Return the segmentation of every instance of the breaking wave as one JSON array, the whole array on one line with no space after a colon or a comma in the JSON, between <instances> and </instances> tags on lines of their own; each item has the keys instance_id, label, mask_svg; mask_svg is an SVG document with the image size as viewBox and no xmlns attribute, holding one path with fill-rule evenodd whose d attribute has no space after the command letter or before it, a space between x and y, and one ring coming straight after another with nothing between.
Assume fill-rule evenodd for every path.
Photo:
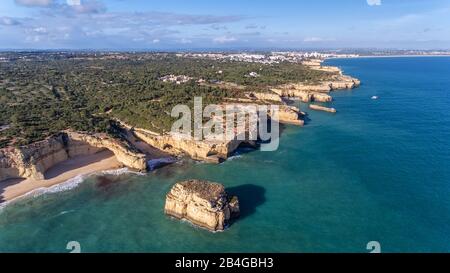
<instances>
[{"instance_id":1,"label":"breaking wave","mask_svg":"<svg viewBox=\"0 0 450 273\"><path fill-rule=\"evenodd\" d=\"M125 174L131 174L138 175L142 176L146 174L145 173L134 171L131 170L127 168L121 168L119 169L107 170L99 172L100 173L95 173L92 175L113 175L117 176Z\"/></svg>"},{"instance_id":2,"label":"breaking wave","mask_svg":"<svg viewBox=\"0 0 450 273\"><path fill-rule=\"evenodd\" d=\"M178 160L177 159L172 157L166 157L168 158L164 158L152 159L147 161L147 164L149 171L152 171L160 166L169 164L174 163Z\"/></svg>"},{"instance_id":3,"label":"breaking wave","mask_svg":"<svg viewBox=\"0 0 450 273\"><path fill-rule=\"evenodd\" d=\"M243 156L239 154L234 154L236 155L233 155L227 158L227 161L230 161L241 158Z\"/></svg>"},{"instance_id":4,"label":"breaking wave","mask_svg":"<svg viewBox=\"0 0 450 273\"><path fill-rule=\"evenodd\" d=\"M10 200L0 203L0 211L7 206L17 201L22 200L28 198L34 198L45 194L61 192L71 190L77 187L87 179L87 178L92 177L104 175L115 175L117 176L125 174L142 175L146 174L130 170L127 168L122 168L120 169L115 169L96 172L90 174L86 174L78 175L63 182L58 184L53 185L49 187L43 187L35 189L22 195Z\"/></svg>"}]
</instances>

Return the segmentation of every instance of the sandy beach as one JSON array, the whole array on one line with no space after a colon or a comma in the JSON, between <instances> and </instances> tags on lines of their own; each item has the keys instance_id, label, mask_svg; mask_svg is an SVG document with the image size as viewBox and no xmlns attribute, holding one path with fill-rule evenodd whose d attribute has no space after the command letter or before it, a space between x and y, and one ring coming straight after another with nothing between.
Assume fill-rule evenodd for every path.
<instances>
[{"instance_id":1,"label":"sandy beach","mask_svg":"<svg viewBox=\"0 0 450 273\"><path fill-rule=\"evenodd\" d=\"M24 179L11 179L0 182L0 203L12 200L39 188L47 188L66 181L79 175L86 175L101 171L115 169L122 167L122 165L116 158L112 152L108 151L103 151L96 154L76 157L60 163L49 169L45 174L46 178L45 180Z\"/></svg>"}]
</instances>

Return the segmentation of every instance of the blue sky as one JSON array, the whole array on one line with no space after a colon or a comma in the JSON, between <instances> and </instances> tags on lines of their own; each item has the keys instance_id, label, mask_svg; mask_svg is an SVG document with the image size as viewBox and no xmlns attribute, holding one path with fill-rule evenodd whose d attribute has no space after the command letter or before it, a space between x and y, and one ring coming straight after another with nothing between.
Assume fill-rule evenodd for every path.
<instances>
[{"instance_id":1,"label":"blue sky","mask_svg":"<svg viewBox=\"0 0 450 273\"><path fill-rule=\"evenodd\" d=\"M282 0L275 1L239 0L216 1L194 0L167 0L161 1L145 0L0 0L0 49L154 49L158 50L171 49L218 48L404 48L431 49L450 49L450 1L446 0L313 0L308 1Z\"/></svg>"}]
</instances>

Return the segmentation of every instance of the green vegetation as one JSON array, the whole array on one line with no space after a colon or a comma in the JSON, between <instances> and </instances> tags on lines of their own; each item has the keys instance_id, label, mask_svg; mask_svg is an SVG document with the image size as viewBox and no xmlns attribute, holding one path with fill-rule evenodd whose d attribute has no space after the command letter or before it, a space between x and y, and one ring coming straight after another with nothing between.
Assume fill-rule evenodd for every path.
<instances>
[{"instance_id":1,"label":"green vegetation","mask_svg":"<svg viewBox=\"0 0 450 273\"><path fill-rule=\"evenodd\" d=\"M226 97L243 97L243 88L223 87L217 82L227 82L245 86L246 90L266 91L268 87L289 82L308 81L317 81L330 76L326 73L310 70L299 64L284 63L275 65L182 58L173 54L127 53L120 54L92 53L4 53L0 56L8 55L9 61L0 62L0 148L11 144L22 145L37 141L66 129L114 134L116 127L113 120L118 119L130 125L160 132L170 129L173 120L170 116L171 108L177 104L192 104L194 96L202 96L204 104L219 103ZM183 84L165 83L158 79L166 74L186 75L195 79ZM248 77L249 72L257 72L259 77ZM204 79L207 84L199 85L196 79Z\"/></svg>"}]
</instances>

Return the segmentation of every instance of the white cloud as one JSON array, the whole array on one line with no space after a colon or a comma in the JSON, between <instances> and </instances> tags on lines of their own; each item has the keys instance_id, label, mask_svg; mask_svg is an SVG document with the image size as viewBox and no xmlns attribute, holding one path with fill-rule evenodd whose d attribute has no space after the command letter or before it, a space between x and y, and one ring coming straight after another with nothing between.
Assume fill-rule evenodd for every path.
<instances>
[{"instance_id":1,"label":"white cloud","mask_svg":"<svg viewBox=\"0 0 450 273\"><path fill-rule=\"evenodd\" d=\"M326 39L318 37L308 37L304 39L303 42L312 42L310 43L318 42L335 41L335 39L328 38Z\"/></svg>"},{"instance_id":2,"label":"white cloud","mask_svg":"<svg viewBox=\"0 0 450 273\"><path fill-rule=\"evenodd\" d=\"M31 36L27 36L25 40L27 41L25 42L31 43L29 42L36 43L37 43L41 41L41 36L37 35L33 35Z\"/></svg>"},{"instance_id":3,"label":"white cloud","mask_svg":"<svg viewBox=\"0 0 450 273\"><path fill-rule=\"evenodd\" d=\"M81 0L67 0L67 4L71 6L77 6L81 5Z\"/></svg>"},{"instance_id":4,"label":"white cloud","mask_svg":"<svg viewBox=\"0 0 450 273\"><path fill-rule=\"evenodd\" d=\"M0 17L0 25L10 26L19 25L20 23L20 22L13 18L7 17Z\"/></svg>"},{"instance_id":5,"label":"white cloud","mask_svg":"<svg viewBox=\"0 0 450 273\"><path fill-rule=\"evenodd\" d=\"M65 8L70 8L76 12L79 13L91 13L89 14L98 13L102 13L106 11L106 6L101 2L97 0L86 0L81 3L81 1L77 0L67 0L67 5L62 7Z\"/></svg>"},{"instance_id":6,"label":"white cloud","mask_svg":"<svg viewBox=\"0 0 450 273\"><path fill-rule=\"evenodd\" d=\"M127 48L155 46L162 44L162 46L190 45L200 42L211 45L216 36L215 43L226 43L238 40L230 34L207 34L193 38L185 37L181 31L175 27L191 26L198 28L207 28L215 24L220 25L245 20L244 16L233 16L196 15L177 13L166 13L150 11L146 12L114 12L108 11L101 0L81 0L81 6L66 4L66 0L52 0L49 6L33 6L39 9L33 13L31 17L16 17L0 16L0 36L2 40L0 47L4 46L4 39L14 41L14 47L29 47L28 43L39 43L40 47L59 48L107 48L113 44L118 48ZM64 26L64 30L59 29Z\"/></svg>"},{"instance_id":7,"label":"white cloud","mask_svg":"<svg viewBox=\"0 0 450 273\"><path fill-rule=\"evenodd\" d=\"M48 6L52 4L53 2L53 0L15 0L15 3L20 5L27 6Z\"/></svg>"},{"instance_id":8,"label":"white cloud","mask_svg":"<svg viewBox=\"0 0 450 273\"><path fill-rule=\"evenodd\" d=\"M222 44L227 43L234 42L238 40L234 37L224 36L220 36L222 37L217 37L213 39L213 42Z\"/></svg>"},{"instance_id":9,"label":"white cloud","mask_svg":"<svg viewBox=\"0 0 450 273\"><path fill-rule=\"evenodd\" d=\"M303 40L305 42L318 42L323 41L323 39L318 37L308 37Z\"/></svg>"},{"instance_id":10,"label":"white cloud","mask_svg":"<svg viewBox=\"0 0 450 273\"><path fill-rule=\"evenodd\" d=\"M179 43L184 44L190 44L193 42L191 40L184 38L182 38L179 42Z\"/></svg>"},{"instance_id":11,"label":"white cloud","mask_svg":"<svg viewBox=\"0 0 450 273\"><path fill-rule=\"evenodd\" d=\"M36 28L35 28L31 31L38 33L47 33L47 29L43 27L38 27Z\"/></svg>"},{"instance_id":12,"label":"white cloud","mask_svg":"<svg viewBox=\"0 0 450 273\"><path fill-rule=\"evenodd\" d=\"M371 6L380 6L382 4L381 0L367 0L367 4Z\"/></svg>"}]
</instances>

